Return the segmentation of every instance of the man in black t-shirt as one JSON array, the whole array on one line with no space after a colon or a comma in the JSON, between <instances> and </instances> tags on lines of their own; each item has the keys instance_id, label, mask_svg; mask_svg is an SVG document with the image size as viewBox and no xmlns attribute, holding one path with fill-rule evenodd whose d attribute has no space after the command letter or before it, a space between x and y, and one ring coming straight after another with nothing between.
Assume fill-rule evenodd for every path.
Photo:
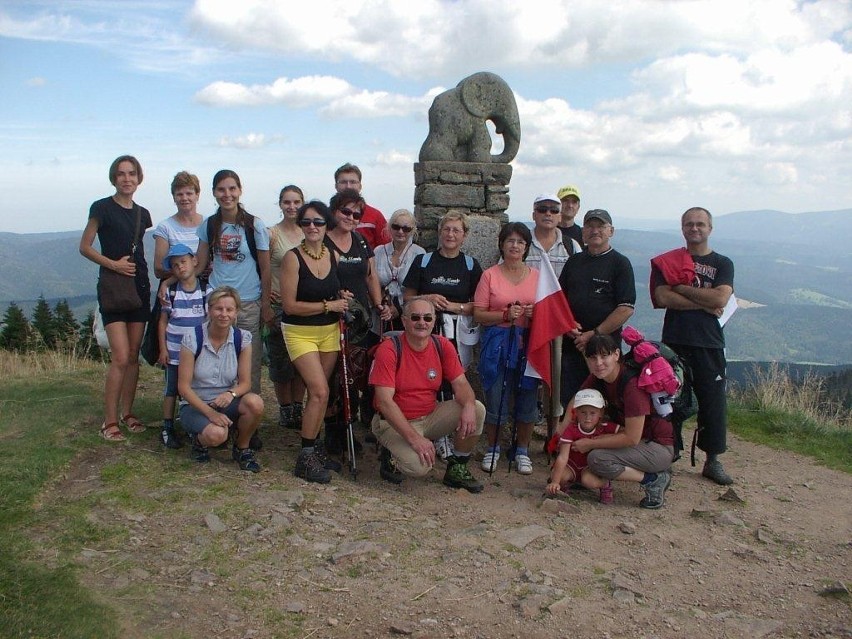
<instances>
[{"instance_id":1,"label":"man in black t-shirt","mask_svg":"<svg viewBox=\"0 0 852 639\"><path fill-rule=\"evenodd\" d=\"M687 210L682 217L682 232L695 266L695 274L691 284L667 285L659 270L652 265L652 285L657 304L667 309L661 339L676 351L690 369L693 387L698 403L697 430L697 445L707 455L702 474L720 485L732 484L733 479L726 473L717 455L725 452L727 420L725 338L719 319L733 292L734 266L730 259L713 251L709 246L709 237L712 231L712 216L706 209L695 207ZM680 432L680 424L675 424L676 432Z\"/></svg>"},{"instance_id":2,"label":"man in black t-shirt","mask_svg":"<svg viewBox=\"0 0 852 639\"><path fill-rule=\"evenodd\" d=\"M557 196L560 200L561 209L560 220L558 226L563 235L576 241L581 247L585 246L582 237L582 228L575 222L575 218L580 209L580 193L578 188L573 185L566 185L559 189Z\"/></svg>"},{"instance_id":3,"label":"man in black t-shirt","mask_svg":"<svg viewBox=\"0 0 852 639\"><path fill-rule=\"evenodd\" d=\"M564 406L572 398L589 373L583 353L586 343L594 334L611 334L618 344L621 340L621 327L633 315L636 295L634 273L629 259L612 248L609 244L614 232L610 213L601 209L592 209L585 214L582 231L586 250L572 256L565 265L559 278L559 282L579 327L563 339L561 401Z\"/></svg>"}]
</instances>

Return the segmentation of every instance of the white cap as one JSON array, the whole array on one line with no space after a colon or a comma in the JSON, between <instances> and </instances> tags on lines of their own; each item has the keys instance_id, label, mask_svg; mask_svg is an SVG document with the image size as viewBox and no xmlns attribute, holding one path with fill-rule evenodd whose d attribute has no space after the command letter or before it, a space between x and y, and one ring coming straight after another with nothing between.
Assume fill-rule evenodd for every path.
<instances>
[{"instance_id":1,"label":"white cap","mask_svg":"<svg viewBox=\"0 0 852 639\"><path fill-rule=\"evenodd\" d=\"M586 405L596 407L601 409L605 407L606 403L604 397L598 390L592 389L582 389L575 394L574 399L574 408Z\"/></svg>"},{"instance_id":2,"label":"white cap","mask_svg":"<svg viewBox=\"0 0 852 639\"><path fill-rule=\"evenodd\" d=\"M540 194L535 197L534 201L534 205L538 204L542 202L552 202L557 205L560 205L561 203L560 199L556 195L548 194Z\"/></svg>"}]
</instances>

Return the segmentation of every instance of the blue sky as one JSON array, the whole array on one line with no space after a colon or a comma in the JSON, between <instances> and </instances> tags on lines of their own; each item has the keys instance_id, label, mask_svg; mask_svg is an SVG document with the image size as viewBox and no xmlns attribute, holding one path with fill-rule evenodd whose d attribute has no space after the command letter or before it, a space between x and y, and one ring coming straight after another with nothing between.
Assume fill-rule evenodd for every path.
<instances>
[{"instance_id":1,"label":"blue sky","mask_svg":"<svg viewBox=\"0 0 852 639\"><path fill-rule=\"evenodd\" d=\"M0 75L5 91L0 106L0 182L7 196L0 231L34 232L82 229L91 202L112 192L106 173L112 158L130 152L141 160L146 177L135 198L159 221L175 211L168 191L172 175L186 168L202 181L201 213L213 212L210 180L216 169L232 168L242 176L245 207L271 224L278 219L276 200L280 186L296 182L311 197L326 199L333 193L333 169L348 160L361 166L366 199L386 212L413 205L413 164L428 130L426 116L433 97L471 73L486 69L504 77L516 93L522 125L521 149L513 164L510 217L527 220L534 196L573 182L582 192L582 209L607 208L621 227L641 218L673 219L691 205L705 206L715 213L767 208L796 212L852 208L852 1L799 2L780 0L609 1L583 0L332 1L292 2L261 0L15 2L0 0Z\"/></svg>"}]
</instances>

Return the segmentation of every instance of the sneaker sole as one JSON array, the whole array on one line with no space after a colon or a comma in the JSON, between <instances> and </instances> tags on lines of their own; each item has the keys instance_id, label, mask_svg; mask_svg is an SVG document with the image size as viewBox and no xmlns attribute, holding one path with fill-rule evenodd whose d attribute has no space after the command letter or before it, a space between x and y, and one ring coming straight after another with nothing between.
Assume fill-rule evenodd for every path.
<instances>
[{"instance_id":1,"label":"sneaker sole","mask_svg":"<svg viewBox=\"0 0 852 639\"><path fill-rule=\"evenodd\" d=\"M462 484L458 484L450 480L443 480L443 484L449 487L456 489L462 489L466 490L471 493L476 494L481 493L485 487L483 485L471 486Z\"/></svg>"}]
</instances>

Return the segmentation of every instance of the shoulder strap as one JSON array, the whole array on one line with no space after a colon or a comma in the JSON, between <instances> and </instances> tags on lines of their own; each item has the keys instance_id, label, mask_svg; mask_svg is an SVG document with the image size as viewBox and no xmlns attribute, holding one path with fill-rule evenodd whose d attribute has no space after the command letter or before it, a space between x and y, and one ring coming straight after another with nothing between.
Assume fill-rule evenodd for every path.
<instances>
[{"instance_id":1,"label":"shoulder strap","mask_svg":"<svg viewBox=\"0 0 852 639\"><path fill-rule=\"evenodd\" d=\"M244 229L246 236L249 252L257 265L257 250L255 234L255 217L251 214L247 212L244 212L245 218L245 222ZM257 267L259 272L259 264Z\"/></svg>"},{"instance_id":2,"label":"shoulder strap","mask_svg":"<svg viewBox=\"0 0 852 639\"><path fill-rule=\"evenodd\" d=\"M431 337L439 357L439 360L442 360L443 351L441 343L437 335L431 333Z\"/></svg>"},{"instance_id":3,"label":"shoulder strap","mask_svg":"<svg viewBox=\"0 0 852 639\"><path fill-rule=\"evenodd\" d=\"M396 353L396 371L398 372L401 365L402 347L400 335L392 335L391 338L394 344ZM442 361L443 349L440 341L435 334L431 334L430 337L441 361Z\"/></svg>"},{"instance_id":4,"label":"shoulder strap","mask_svg":"<svg viewBox=\"0 0 852 639\"><path fill-rule=\"evenodd\" d=\"M195 331L196 343L195 359L199 358L203 345L203 330L202 325L196 325L194 328Z\"/></svg>"},{"instance_id":5,"label":"shoulder strap","mask_svg":"<svg viewBox=\"0 0 852 639\"><path fill-rule=\"evenodd\" d=\"M234 336L234 340L235 352L238 359L242 349L242 330L235 326L233 328Z\"/></svg>"},{"instance_id":6,"label":"shoulder strap","mask_svg":"<svg viewBox=\"0 0 852 639\"><path fill-rule=\"evenodd\" d=\"M565 230L560 228L562 235L562 244L566 247L569 257L575 254L576 251L573 238Z\"/></svg>"},{"instance_id":7,"label":"shoulder strap","mask_svg":"<svg viewBox=\"0 0 852 639\"><path fill-rule=\"evenodd\" d=\"M465 254L465 258L466 266L468 271L471 272L473 271L474 263L473 257L469 255Z\"/></svg>"}]
</instances>

